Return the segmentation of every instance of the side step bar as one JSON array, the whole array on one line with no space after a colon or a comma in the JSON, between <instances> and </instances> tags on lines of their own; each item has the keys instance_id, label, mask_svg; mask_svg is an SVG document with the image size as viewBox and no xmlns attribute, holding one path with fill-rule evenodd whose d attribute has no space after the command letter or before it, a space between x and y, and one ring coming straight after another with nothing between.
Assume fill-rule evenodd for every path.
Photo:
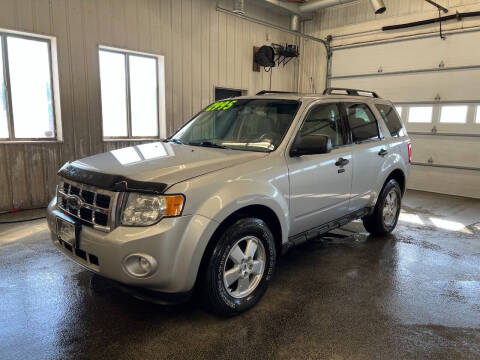
<instances>
[{"instance_id":1,"label":"side step bar","mask_svg":"<svg viewBox=\"0 0 480 360\"><path fill-rule=\"evenodd\" d=\"M337 219L294 236L290 237L289 238L287 243L283 244L282 249L282 254L284 254L291 248L307 241L318 237L332 230L343 226L370 213L372 209L370 208L363 208L353 213L349 214Z\"/></svg>"}]
</instances>

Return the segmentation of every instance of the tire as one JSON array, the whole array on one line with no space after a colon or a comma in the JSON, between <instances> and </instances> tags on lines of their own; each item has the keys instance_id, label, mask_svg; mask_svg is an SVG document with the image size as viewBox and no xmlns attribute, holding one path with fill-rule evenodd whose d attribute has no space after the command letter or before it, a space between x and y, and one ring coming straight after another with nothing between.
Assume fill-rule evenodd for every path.
<instances>
[{"instance_id":1,"label":"tire","mask_svg":"<svg viewBox=\"0 0 480 360\"><path fill-rule=\"evenodd\" d=\"M402 193L399 185L397 181L391 178L386 184L382 190L377 200L373 213L363 218L363 224L366 230L373 236L384 236L390 234L396 227L401 208ZM395 205L391 203L395 201ZM396 198L392 200L394 196ZM384 217L384 211L386 212Z\"/></svg>"},{"instance_id":2,"label":"tire","mask_svg":"<svg viewBox=\"0 0 480 360\"><path fill-rule=\"evenodd\" d=\"M255 218L243 218L236 221L225 230L221 235L208 262L201 287L203 301L209 311L224 317L236 315L253 307L263 296L274 273L276 258L276 251L274 237L271 231L263 220Z\"/></svg>"}]
</instances>

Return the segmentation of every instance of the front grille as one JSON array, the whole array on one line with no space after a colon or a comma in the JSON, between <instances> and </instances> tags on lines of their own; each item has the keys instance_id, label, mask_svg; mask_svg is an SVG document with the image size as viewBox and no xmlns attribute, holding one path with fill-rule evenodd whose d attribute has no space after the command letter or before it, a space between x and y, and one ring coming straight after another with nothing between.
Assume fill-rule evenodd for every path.
<instances>
[{"instance_id":1,"label":"front grille","mask_svg":"<svg viewBox=\"0 0 480 360\"><path fill-rule=\"evenodd\" d=\"M109 196L106 196L101 194L97 194L96 203L97 206L104 208L109 208L110 203L110 199L111 200Z\"/></svg>"},{"instance_id":2,"label":"front grille","mask_svg":"<svg viewBox=\"0 0 480 360\"><path fill-rule=\"evenodd\" d=\"M92 226L97 229L102 230L107 232L113 229L115 222L115 210L113 204L115 204L118 193L96 188L64 179L58 187L57 196L57 204L63 211L87 224Z\"/></svg>"}]
</instances>

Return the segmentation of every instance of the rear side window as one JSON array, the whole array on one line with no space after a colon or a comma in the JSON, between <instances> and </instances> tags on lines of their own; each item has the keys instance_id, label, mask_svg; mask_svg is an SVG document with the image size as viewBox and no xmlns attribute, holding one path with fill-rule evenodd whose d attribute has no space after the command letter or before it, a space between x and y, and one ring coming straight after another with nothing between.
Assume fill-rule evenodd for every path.
<instances>
[{"instance_id":1,"label":"rear side window","mask_svg":"<svg viewBox=\"0 0 480 360\"><path fill-rule=\"evenodd\" d=\"M375 106L380 113L392 137L401 137L406 135L405 130L397 114L392 106L383 104L376 104Z\"/></svg>"},{"instance_id":2,"label":"rear side window","mask_svg":"<svg viewBox=\"0 0 480 360\"><path fill-rule=\"evenodd\" d=\"M347 117L350 129L352 133L354 143L368 140L375 140L379 139L379 134L378 125L376 119L373 114L369 108L366 104L346 104L346 109Z\"/></svg>"},{"instance_id":3,"label":"rear side window","mask_svg":"<svg viewBox=\"0 0 480 360\"><path fill-rule=\"evenodd\" d=\"M300 136L315 135L327 135L331 140L333 146L339 146L344 145L344 141L342 125L340 113L337 104L332 103L328 104L322 104L317 106L312 110L310 111L305 120L300 131Z\"/></svg>"}]
</instances>

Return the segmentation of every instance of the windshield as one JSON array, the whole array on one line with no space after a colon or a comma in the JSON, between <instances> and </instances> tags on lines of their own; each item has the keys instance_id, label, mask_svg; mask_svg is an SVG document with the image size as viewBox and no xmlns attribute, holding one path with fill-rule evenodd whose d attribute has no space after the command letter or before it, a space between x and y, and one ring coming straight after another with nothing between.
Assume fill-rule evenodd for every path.
<instances>
[{"instance_id":1,"label":"windshield","mask_svg":"<svg viewBox=\"0 0 480 360\"><path fill-rule=\"evenodd\" d=\"M201 112L169 139L169 141L190 145L227 148L239 150L260 151L265 152L272 151L280 144L292 121L299 107L300 103L294 100L248 99L218 101Z\"/></svg>"}]
</instances>

